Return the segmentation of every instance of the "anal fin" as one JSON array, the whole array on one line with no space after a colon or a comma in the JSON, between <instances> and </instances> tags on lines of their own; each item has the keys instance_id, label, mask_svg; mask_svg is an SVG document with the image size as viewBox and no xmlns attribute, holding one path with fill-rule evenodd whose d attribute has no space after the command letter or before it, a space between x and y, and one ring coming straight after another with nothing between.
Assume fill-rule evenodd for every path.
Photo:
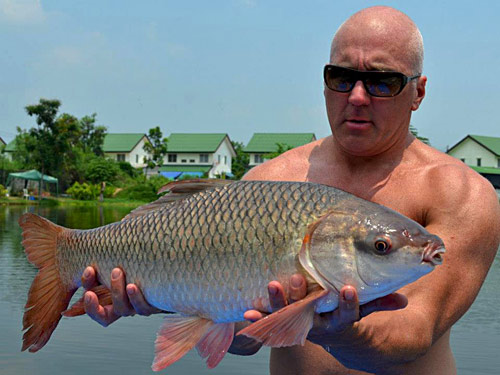
<instances>
[{"instance_id":1,"label":"anal fin","mask_svg":"<svg viewBox=\"0 0 500 375\"><path fill-rule=\"evenodd\" d=\"M220 323L212 325L201 339L196 346L199 354L202 358L206 358L207 367L212 368L216 367L220 361L221 361L228 350L234 338L234 328L235 324L232 322L230 323Z\"/></svg>"}]
</instances>

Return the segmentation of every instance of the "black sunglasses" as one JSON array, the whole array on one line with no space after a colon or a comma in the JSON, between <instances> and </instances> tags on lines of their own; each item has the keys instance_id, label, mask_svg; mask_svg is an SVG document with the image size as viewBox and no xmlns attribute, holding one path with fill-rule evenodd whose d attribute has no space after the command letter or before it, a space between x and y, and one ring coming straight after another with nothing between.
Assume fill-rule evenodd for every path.
<instances>
[{"instance_id":1,"label":"black sunglasses","mask_svg":"<svg viewBox=\"0 0 500 375\"><path fill-rule=\"evenodd\" d=\"M389 71L363 71L332 65L326 65L324 69L324 80L327 87L332 90L345 93L350 92L358 81L362 81L365 89L371 96L378 97L393 97L399 94L408 82L421 76L420 74L408 77L402 73Z\"/></svg>"}]
</instances>

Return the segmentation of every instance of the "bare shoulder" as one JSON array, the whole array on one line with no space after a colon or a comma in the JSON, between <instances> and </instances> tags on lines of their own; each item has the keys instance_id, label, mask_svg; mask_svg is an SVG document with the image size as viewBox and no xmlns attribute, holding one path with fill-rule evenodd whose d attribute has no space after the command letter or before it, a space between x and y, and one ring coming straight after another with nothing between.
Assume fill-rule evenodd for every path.
<instances>
[{"instance_id":1,"label":"bare shoulder","mask_svg":"<svg viewBox=\"0 0 500 375\"><path fill-rule=\"evenodd\" d=\"M499 206L498 197L493 187L489 181L459 160L426 145L421 149L424 154L426 166L423 170L422 176L427 189L423 190L427 192L431 201L435 201L441 206L452 205L456 207L469 208L474 206L476 210L481 210L479 206L488 203L492 213L499 210Z\"/></svg>"},{"instance_id":2,"label":"bare shoulder","mask_svg":"<svg viewBox=\"0 0 500 375\"><path fill-rule=\"evenodd\" d=\"M424 199L426 208L426 226L437 231L441 235L448 238L451 243L458 240L464 243L470 242L479 245L483 253L491 262L498 248L500 237L500 205L498 196L490 182L459 160L425 145L421 149L425 164L419 177L423 186L421 193ZM459 245L455 248L467 251L471 249Z\"/></svg>"},{"instance_id":3,"label":"bare shoulder","mask_svg":"<svg viewBox=\"0 0 500 375\"><path fill-rule=\"evenodd\" d=\"M243 179L248 180L262 180L285 181L304 181L308 172L310 165L310 157L313 150L319 147L324 142L325 138L324 138L290 150L273 159L269 160L262 164L254 167L247 172Z\"/></svg>"}]
</instances>

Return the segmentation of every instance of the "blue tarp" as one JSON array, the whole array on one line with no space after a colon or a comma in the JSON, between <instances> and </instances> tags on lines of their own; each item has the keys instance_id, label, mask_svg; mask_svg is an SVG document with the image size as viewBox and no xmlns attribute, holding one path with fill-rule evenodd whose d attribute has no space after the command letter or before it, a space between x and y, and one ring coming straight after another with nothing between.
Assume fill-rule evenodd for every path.
<instances>
[{"instance_id":1,"label":"blue tarp","mask_svg":"<svg viewBox=\"0 0 500 375\"><path fill-rule=\"evenodd\" d=\"M175 179L181 176L183 172L160 172L160 176L161 175L167 178L171 179Z\"/></svg>"}]
</instances>

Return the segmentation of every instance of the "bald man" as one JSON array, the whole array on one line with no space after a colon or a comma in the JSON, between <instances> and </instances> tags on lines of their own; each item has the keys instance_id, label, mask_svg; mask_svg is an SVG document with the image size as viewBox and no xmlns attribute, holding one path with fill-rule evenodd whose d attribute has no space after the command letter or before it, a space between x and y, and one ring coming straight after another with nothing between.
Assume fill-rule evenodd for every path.
<instances>
[{"instance_id":1,"label":"bald man","mask_svg":"<svg viewBox=\"0 0 500 375\"><path fill-rule=\"evenodd\" d=\"M393 294L359 307L356 289L347 285L340 291L340 305L336 311L316 317L314 326L305 345L271 350L271 374L456 374L456 369L449 341L451 327L467 310L474 300L485 278L497 251L500 239L500 209L498 199L491 184L459 161L424 144L411 135L409 127L412 112L418 109L425 95L427 77L422 75L423 45L419 30L406 15L390 7L372 7L354 14L339 28L332 42L330 60L324 70L325 84L324 95L332 136L292 150L249 171L245 179L260 180L310 181L337 187L363 198L389 207L415 220L443 239L447 250L444 263L433 272ZM93 292L86 292L86 310L92 318L104 325L136 311L146 314L154 312L145 302L139 289L133 284L126 285L120 270L115 270L113 289L114 306L100 307ZM305 296L305 279L295 274L288 291L275 281L269 285L270 297L276 309ZM231 351L247 355L258 350L258 344L237 341ZM84 276L86 286L91 287L95 278L95 271L90 267ZM250 320L260 319L264 312L248 311L245 316Z\"/></svg>"}]
</instances>

